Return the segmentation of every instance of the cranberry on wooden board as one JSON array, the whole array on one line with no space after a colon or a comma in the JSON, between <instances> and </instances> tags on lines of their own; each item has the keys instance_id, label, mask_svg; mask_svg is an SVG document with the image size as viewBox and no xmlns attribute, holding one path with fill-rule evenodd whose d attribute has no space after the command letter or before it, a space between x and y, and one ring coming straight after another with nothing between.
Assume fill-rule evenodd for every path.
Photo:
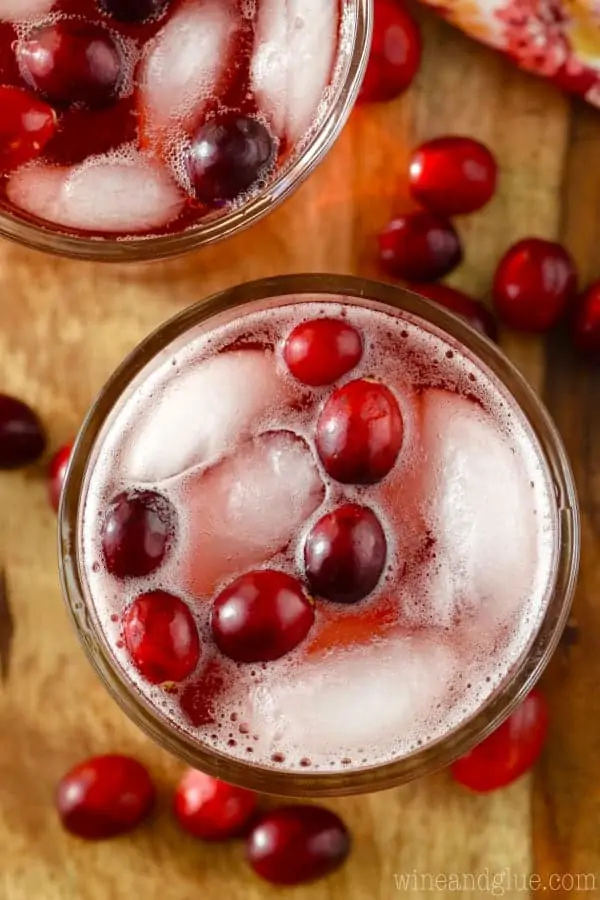
<instances>
[{"instance_id":1,"label":"cranberry on wooden board","mask_svg":"<svg viewBox=\"0 0 600 900\"><path fill-rule=\"evenodd\" d=\"M0 86L0 166L3 170L8 171L29 162L41 154L47 144L55 134L57 129L57 119L54 109L28 91L16 87Z\"/></svg>"},{"instance_id":2,"label":"cranberry on wooden board","mask_svg":"<svg viewBox=\"0 0 600 900\"><path fill-rule=\"evenodd\" d=\"M319 456L327 473L336 480L345 484L372 484L381 480L393 468L401 448L404 430L402 416L396 399L392 392L381 383L366 378L349 382L333 392L324 405L317 422L316 445Z\"/></svg>"},{"instance_id":3,"label":"cranberry on wooden board","mask_svg":"<svg viewBox=\"0 0 600 900\"><path fill-rule=\"evenodd\" d=\"M515 781L533 766L541 753L546 739L548 728L548 711L546 702L542 694L537 690L533 690L516 710L492 734L463 757L451 765L451 772L456 781L476 792L487 792L501 788Z\"/></svg>"},{"instance_id":4,"label":"cranberry on wooden board","mask_svg":"<svg viewBox=\"0 0 600 900\"><path fill-rule=\"evenodd\" d=\"M214 600L211 617L211 626L214 639L221 652L226 656L238 662L272 661L288 653L304 640L314 623L314 607L298 580L282 572L273 570L258 570L245 573L224 589Z\"/></svg>"},{"instance_id":5,"label":"cranberry on wooden board","mask_svg":"<svg viewBox=\"0 0 600 900\"><path fill-rule=\"evenodd\" d=\"M326 875L338 868L348 856L351 842L348 830L339 817L329 810L318 806L296 805L275 809L262 816L252 829L247 839L247 858L254 871L265 880L275 885L292 885L307 882Z\"/></svg>"},{"instance_id":6,"label":"cranberry on wooden board","mask_svg":"<svg viewBox=\"0 0 600 900\"><path fill-rule=\"evenodd\" d=\"M419 68L422 48L421 35L417 24L400 0L375 0L374 11L373 38L367 67L359 95L359 101L366 102L388 101L402 94L411 84Z\"/></svg>"},{"instance_id":7,"label":"cranberry on wooden board","mask_svg":"<svg viewBox=\"0 0 600 900\"><path fill-rule=\"evenodd\" d=\"M366 507L351 503L339 507L318 520L308 534L304 548L304 557L307 580L313 593L328 600L345 603L353 603L366 597L376 586L384 569L387 552L387 544L384 530L375 513Z\"/></svg>"},{"instance_id":8,"label":"cranberry on wooden board","mask_svg":"<svg viewBox=\"0 0 600 900\"><path fill-rule=\"evenodd\" d=\"M425 142L413 152L409 165L409 188L415 199L429 209L446 216L471 213L479 209L489 202L495 193L497 174L497 163L487 147L472 138L459 136L446 136Z\"/></svg>"},{"instance_id":9,"label":"cranberry on wooden board","mask_svg":"<svg viewBox=\"0 0 600 900\"><path fill-rule=\"evenodd\" d=\"M254 792L235 786L194 769L190 768L184 774L178 785L174 796L173 809L179 825L190 834L203 840L214 841L224 840L240 835L248 824L257 807L257 796Z\"/></svg>"},{"instance_id":10,"label":"cranberry on wooden board","mask_svg":"<svg viewBox=\"0 0 600 900\"><path fill-rule=\"evenodd\" d=\"M577 272L573 261L567 250L557 242L536 238L527 238L519 241L509 248L498 264L493 283L493 298L496 312L503 323L516 330L533 333L548 331L561 319L577 290Z\"/></svg>"},{"instance_id":11,"label":"cranberry on wooden board","mask_svg":"<svg viewBox=\"0 0 600 900\"><path fill-rule=\"evenodd\" d=\"M283 350L284 359L292 375L302 383L312 386L320 386L332 384L356 366L360 360L363 352L363 346L360 334L354 327L339 319L321 318L301 323L295 327L286 339Z\"/></svg>"},{"instance_id":12,"label":"cranberry on wooden board","mask_svg":"<svg viewBox=\"0 0 600 900\"><path fill-rule=\"evenodd\" d=\"M239 115L212 120L202 125L192 138L187 157L187 167L194 193L197 199L208 205L217 205L236 198L252 187L269 168L274 160L274 142L266 127L256 119Z\"/></svg>"},{"instance_id":13,"label":"cranberry on wooden board","mask_svg":"<svg viewBox=\"0 0 600 900\"><path fill-rule=\"evenodd\" d=\"M600 281L589 286L578 300L574 310L571 326L571 333L574 346L583 356L596 360L600 360Z\"/></svg>"},{"instance_id":14,"label":"cranberry on wooden board","mask_svg":"<svg viewBox=\"0 0 600 900\"><path fill-rule=\"evenodd\" d=\"M407 285L411 290L440 305L460 316L473 328L493 340L497 340L497 326L493 315L483 303L472 298L463 292L443 283L429 283L421 284L417 283Z\"/></svg>"},{"instance_id":15,"label":"cranberry on wooden board","mask_svg":"<svg viewBox=\"0 0 600 900\"><path fill-rule=\"evenodd\" d=\"M112 102L116 99L123 75L123 61L121 52L111 35L104 27L75 20L67 19L36 29L17 43L16 52L21 74L28 85L53 103L66 106L76 103L83 103L89 106L102 106Z\"/></svg>"},{"instance_id":16,"label":"cranberry on wooden board","mask_svg":"<svg viewBox=\"0 0 600 900\"><path fill-rule=\"evenodd\" d=\"M123 637L126 648L136 668L145 679L154 684L183 681L195 670L200 657L200 643L196 624L188 607L180 598L161 590L156 590L139 596L128 606L123 615Z\"/></svg>"},{"instance_id":17,"label":"cranberry on wooden board","mask_svg":"<svg viewBox=\"0 0 600 900\"><path fill-rule=\"evenodd\" d=\"M46 445L46 439L43 427L37 416L28 405L14 397L6 394L0 394L0 469L13 469L25 466L37 460L42 454Z\"/></svg>"},{"instance_id":18,"label":"cranberry on wooden board","mask_svg":"<svg viewBox=\"0 0 600 900\"><path fill-rule=\"evenodd\" d=\"M435 281L445 276L461 263L463 254L459 237L451 222L443 216L427 211L417 211L400 216L392 220L379 235L379 258L383 269L392 276L415 282L424 282Z\"/></svg>"},{"instance_id":19,"label":"cranberry on wooden board","mask_svg":"<svg viewBox=\"0 0 600 900\"><path fill-rule=\"evenodd\" d=\"M70 443L65 445L56 452L49 463L48 472L48 491L50 503L53 509L57 512L59 508L62 491L69 462L72 450L72 444Z\"/></svg>"},{"instance_id":20,"label":"cranberry on wooden board","mask_svg":"<svg viewBox=\"0 0 600 900\"><path fill-rule=\"evenodd\" d=\"M109 573L119 578L145 576L158 569L166 557L174 538L177 518L176 510L168 499L156 492L150 490L134 491L119 494L111 501L102 526L101 537L104 560Z\"/></svg>"},{"instance_id":21,"label":"cranberry on wooden board","mask_svg":"<svg viewBox=\"0 0 600 900\"><path fill-rule=\"evenodd\" d=\"M149 814L153 806L155 794L153 784L145 767L131 757L120 755L105 755L91 758L75 766L59 782L56 794L56 805L62 823L66 830L82 838L96 840L114 837L131 831Z\"/></svg>"}]
</instances>

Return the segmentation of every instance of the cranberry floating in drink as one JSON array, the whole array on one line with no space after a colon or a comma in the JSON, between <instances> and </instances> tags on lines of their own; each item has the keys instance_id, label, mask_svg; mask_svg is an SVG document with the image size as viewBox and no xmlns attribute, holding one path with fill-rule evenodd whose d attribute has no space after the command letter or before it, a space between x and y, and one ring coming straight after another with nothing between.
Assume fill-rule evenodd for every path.
<instances>
[{"instance_id":1,"label":"cranberry floating in drink","mask_svg":"<svg viewBox=\"0 0 600 900\"><path fill-rule=\"evenodd\" d=\"M77 255L154 255L147 238L162 238L160 253L178 252L176 238L181 237L182 249L226 234L242 226L246 207L250 222L290 191L332 143L350 109L366 60L367 0L249 0L1 0L0 11L0 229L12 233L6 214L26 220L32 241Z\"/></svg>"},{"instance_id":2,"label":"cranberry floating in drink","mask_svg":"<svg viewBox=\"0 0 600 900\"><path fill-rule=\"evenodd\" d=\"M266 792L308 795L384 786L449 761L498 716L531 671L528 656L560 618L570 593L553 595L561 540L569 539L569 516L559 530L559 505L568 511L573 500L570 474L548 461L559 445L533 397L493 346L440 309L407 291L352 279L305 276L239 288L257 299L248 305L219 301L168 325L152 356L144 346L103 397L108 416L90 420L77 446L91 448L71 466L62 505L65 586L81 629L94 629L93 649L127 710L166 745L211 775ZM264 875L276 880L285 876L278 837ZM305 876L343 855L312 856Z\"/></svg>"}]
</instances>

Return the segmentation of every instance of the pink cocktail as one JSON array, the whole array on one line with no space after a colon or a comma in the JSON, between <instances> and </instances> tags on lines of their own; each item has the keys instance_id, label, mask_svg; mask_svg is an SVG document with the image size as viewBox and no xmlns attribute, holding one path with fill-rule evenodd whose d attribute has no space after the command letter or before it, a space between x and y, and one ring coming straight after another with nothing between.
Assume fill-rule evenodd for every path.
<instances>
[{"instance_id":1,"label":"pink cocktail","mask_svg":"<svg viewBox=\"0 0 600 900\"><path fill-rule=\"evenodd\" d=\"M253 305L235 305L236 291L171 323L138 350L107 388L80 439L62 513L67 595L83 606L97 646L96 662L127 710L171 749L234 780L292 793L352 790L405 779L446 760L505 715L546 660L566 615L576 563L576 513L568 469L555 433L529 391L494 348L448 315L406 292L354 280L314 276L237 288L237 295L256 297Z\"/></svg>"}]
</instances>

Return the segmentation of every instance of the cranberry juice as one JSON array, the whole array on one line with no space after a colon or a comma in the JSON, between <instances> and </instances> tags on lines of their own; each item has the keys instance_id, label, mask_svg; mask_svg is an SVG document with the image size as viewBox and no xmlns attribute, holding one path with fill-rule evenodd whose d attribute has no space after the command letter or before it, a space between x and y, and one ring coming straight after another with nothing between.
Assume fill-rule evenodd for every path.
<instances>
[{"instance_id":1,"label":"cranberry juice","mask_svg":"<svg viewBox=\"0 0 600 900\"><path fill-rule=\"evenodd\" d=\"M352 29L351 0L251 0L0 0L0 207L52 229L82 236L122 238L180 232L207 218L219 217L265 190L276 175L302 152L327 110L349 50Z\"/></svg>"},{"instance_id":2,"label":"cranberry juice","mask_svg":"<svg viewBox=\"0 0 600 900\"><path fill-rule=\"evenodd\" d=\"M527 650L544 614L555 570L557 524L552 485L538 441L516 403L488 369L467 350L424 321L380 305L328 295L306 299L289 297L217 316L178 339L147 364L117 401L92 451L84 481L78 528L79 555L89 610L124 681L168 727L234 758L289 771L356 769L397 759L447 734L477 712Z\"/></svg>"}]
</instances>

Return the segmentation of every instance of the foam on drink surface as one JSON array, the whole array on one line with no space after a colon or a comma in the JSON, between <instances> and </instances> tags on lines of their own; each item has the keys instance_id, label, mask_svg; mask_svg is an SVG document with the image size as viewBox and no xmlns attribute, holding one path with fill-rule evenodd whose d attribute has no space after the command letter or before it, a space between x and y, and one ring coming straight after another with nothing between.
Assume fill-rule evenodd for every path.
<instances>
[{"instance_id":1,"label":"foam on drink surface","mask_svg":"<svg viewBox=\"0 0 600 900\"><path fill-rule=\"evenodd\" d=\"M90 607L124 676L171 726L235 758L292 770L357 768L391 761L443 736L472 716L505 679L529 645L543 616L555 566L557 522L553 487L529 424L494 377L453 342L402 315L325 298L273 306L205 330L200 326L163 351L132 383L114 409L94 451L87 478L80 528L80 547ZM315 625L303 643L285 657L267 664L238 664L218 654L209 626L211 600L220 588L248 569L264 566L282 569L302 579L302 543L313 522L346 499L373 507L386 531L389 563L376 590L366 599L350 606L317 600ZM395 468L380 484L365 488L335 484L325 475L314 449L315 422L320 408L333 388L308 389L293 380L281 358L281 341L297 323L320 315L343 316L361 332L366 347L362 361L346 378L375 377L394 390L404 416L405 440ZM174 592L186 599L197 621L204 651L198 671L172 693L146 684L129 663L120 639L119 615L135 595L155 587ZM98 526L108 502L119 490L151 485L174 502L180 518L176 547L161 569L150 577L117 583L102 568Z\"/></svg>"}]
</instances>

